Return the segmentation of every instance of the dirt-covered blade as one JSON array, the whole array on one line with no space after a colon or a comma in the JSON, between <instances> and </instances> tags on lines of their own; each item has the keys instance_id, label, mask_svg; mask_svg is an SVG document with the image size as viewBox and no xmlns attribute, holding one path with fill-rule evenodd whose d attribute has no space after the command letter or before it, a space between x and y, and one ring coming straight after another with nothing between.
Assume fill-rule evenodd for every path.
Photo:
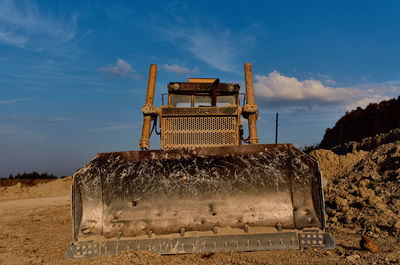
<instances>
[{"instance_id":1,"label":"dirt-covered blade","mask_svg":"<svg viewBox=\"0 0 400 265\"><path fill-rule=\"evenodd\" d=\"M163 235L185 231L209 231L216 227L244 228L245 227L275 227L278 223L283 229L324 228L323 199L320 174L316 160L288 144L268 145L253 145L210 148L145 151L131 151L98 154L95 158L74 174L72 211L73 219L73 240L83 239L87 236L98 235L108 238L117 237L135 237L151 233Z\"/></svg>"}]
</instances>

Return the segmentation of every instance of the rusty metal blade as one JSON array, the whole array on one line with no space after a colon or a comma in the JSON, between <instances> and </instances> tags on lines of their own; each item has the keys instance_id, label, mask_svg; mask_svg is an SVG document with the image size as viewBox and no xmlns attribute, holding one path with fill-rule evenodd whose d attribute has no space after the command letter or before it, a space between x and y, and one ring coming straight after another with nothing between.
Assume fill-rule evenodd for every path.
<instances>
[{"instance_id":1,"label":"rusty metal blade","mask_svg":"<svg viewBox=\"0 0 400 265\"><path fill-rule=\"evenodd\" d=\"M131 151L98 154L95 158L74 174L72 210L73 220L73 240L83 240L89 236L97 235L107 238L137 237L153 233L157 235L166 235L182 231L209 231L216 227L244 228L249 227L274 227L278 225L284 229L324 228L324 212L321 179L317 163L314 159L295 148L290 144L252 145L209 148L145 151Z\"/></svg>"}]
</instances>

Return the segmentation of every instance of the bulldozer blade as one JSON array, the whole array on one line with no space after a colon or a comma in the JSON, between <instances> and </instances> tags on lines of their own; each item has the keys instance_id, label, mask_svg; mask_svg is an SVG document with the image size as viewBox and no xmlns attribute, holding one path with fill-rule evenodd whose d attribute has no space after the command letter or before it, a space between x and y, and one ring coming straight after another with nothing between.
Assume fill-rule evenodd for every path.
<instances>
[{"instance_id":1,"label":"bulldozer blade","mask_svg":"<svg viewBox=\"0 0 400 265\"><path fill-rule=\"evenodd\" d=\"M111 254L127 249L148 250L165 254L209 251L245 251L315 247L326 248L333 248L333 241L329 234L325 233L324 204L321 177L316 160L295 148L290 144L255 144L243 146L230 146L205 148L101 153L73 175L72 200L73 240L66 253L66 257L72 258L90 255ZM272 228L273 232L264 232Z\"/></svg>"}]
</instances>

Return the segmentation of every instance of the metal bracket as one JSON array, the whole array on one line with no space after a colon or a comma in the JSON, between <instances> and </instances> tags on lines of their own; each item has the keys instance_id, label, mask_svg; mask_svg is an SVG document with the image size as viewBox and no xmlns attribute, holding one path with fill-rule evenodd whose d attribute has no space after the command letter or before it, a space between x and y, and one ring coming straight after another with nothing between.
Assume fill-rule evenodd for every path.
<instances>
[{"instance_id":1,"label":"metal bracket","mask_svg":"<svg viewBox=\"0 0 400 265\"><path fill-rule=\"evenodd\" d=\"M303 230L303 233L299 233L299 242L301 249L313 248L324 249L333 249L335 246L333 239L330 233L322 233L317 230L315 231L310 230L312 231Z\"/></svg>"},{"instance_id":2,"label":"metal bracket","mask_svg":"<svg viewBox=\"0 0 400 265\"><path fill-rule=\"evenodd\" d=\"M71 244L69 245L65 254L65 258L70 258L68 259L76 258L74 259L81 258L88 258L95 257L101 255L100 253L101 245L99 242L89 241L87 242L81 242L77 243L71 242Z\"/></svg>"},{"instance_id":3,"label":"metal bracket","mask_svg":"<svg viewBox=\"0 0 400 265\"><path fill-rule=\"evenodd\" d=\"M242 108L242 112L245 113L254 113L256 112L258 108L256 104L245 104Z\"/></svg>"},{"instance_id":4,"label":"metal bracket","mask_svg":"<svg viewBox=\"0 0 400 265\"><path fill-rule=\"evenodd\" d=\"M157 113L157 109L154 105L146 104L144 106L143 104L142 111L144 115L156 115Z\"/></svg>"}]
</instances>

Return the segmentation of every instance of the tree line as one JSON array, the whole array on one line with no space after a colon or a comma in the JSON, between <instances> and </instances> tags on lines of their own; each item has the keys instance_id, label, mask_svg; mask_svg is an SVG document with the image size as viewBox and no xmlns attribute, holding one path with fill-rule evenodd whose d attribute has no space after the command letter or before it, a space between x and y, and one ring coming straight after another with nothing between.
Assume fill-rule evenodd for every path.
<instances>
[{"instance_id":1,"label":"tree line","mask_svg":"<svg viewBox=\"0 0 400 265\"><path fill-rule=\"evenodd\" d=\"M58 177L52 174L48 174L47 172L41 173L39 173L35 171L32 172L28 173L25 172L21 174L21 173L16 174L18 175L13 176L13 174L11 174L9 175L9 179L55 179Z\"/></svg>"}]
</instances>

